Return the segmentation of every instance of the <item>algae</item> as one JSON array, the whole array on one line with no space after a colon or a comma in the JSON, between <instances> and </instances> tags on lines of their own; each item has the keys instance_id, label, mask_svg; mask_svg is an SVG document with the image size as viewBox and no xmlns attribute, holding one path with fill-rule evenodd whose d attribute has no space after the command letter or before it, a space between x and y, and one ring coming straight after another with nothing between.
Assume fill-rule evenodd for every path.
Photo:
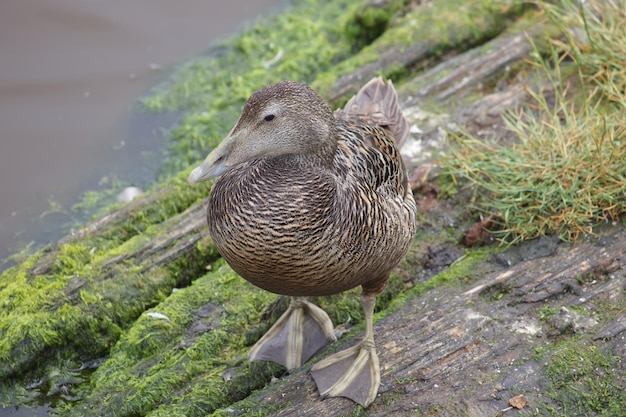
<instances>
[{"instance_id":1,"label":"algae","mask_svg":"<svg viewBox=\"0 0 626 417\"><path fill-rule=\"evenodd\" d=\"M221 415L226 407L247 408L246 397L256 390L266 387L272 378L284 374L282 366L262 362L249 364L245 359L249 348L279 316L287 306L286 297L279 297L256 288L235 274L220 258L210 265L210 271L187 287L177 290L152 309L145 312L121 338L112 350L108 359L95 373L91 379L93 390L82 403L85 412L73 410L78 415L106 414L115 411L119 415L184 415L189 416L210 414ZM444 285L454 285L477 276L477 266L495 247L469 251L450 268L427 281L407 286L400 275L393 274L388 287L377 302L377 320L399 309L409 300L428 290ZM359 337L363 324L362 312L359 302L359 289L328 297L317 297L313 300L328 312L334 323L353 327L353 337ZM349 338L327 350L327 354L347 343ZM422 243L419 238L414 244L414 250ZM255 410L256 415L264 415L261 410ZM426 233L422 239L432 239ZM410 263L414 269L419 266L415 263Z\"/></svg>"},{"instance_id":2,"label":"algae","mask_svg":"<svg viewBox=\"0 0 626 417\"><path fill-rule=\"evenodd\" d=\"M409 0L390 0L383 3L370 2L363 8L355 12L347 21L345 25L345 31L353 40L353 48L356 52L365 46L370 44L388 29L391 21L409 4Z\"/></svg>"},{"instance_id":3,"label":"algae","mask_svg":"<svg viewBox=\"0 0 626 417\"><path fill-rule=\"evenodd\" d=\"M44 249L1 275L0 284L2 311L0 315L0 375L8 377L40 368L46 360L40 352L53 350L58 358L52 360L93 358L105 354L129 325L147 308L164 300L175 287L189 285L216 253L209 240L201 240L194 249L165 266L151 267L148 260L128 259L128 255L139 249L167 228L165 222L208 194L208 187L189 187L186 180L189 168L149 190L146 196L117 212L120 204L109 208L115 217L76 239ZM301 1L287 13L259 23L215 48L220 51L207 59L194 61L186 68L195 70L194 85L184 77L185 67L168 84L143 103L149 108L159 110L174 106L175 97L189 110L173 134L203 145L179 165L187 167L229 130L243 101L257 87L284 78L311 80L320 67L327 68L340 57L351 53L351 44L341 28L344 20L358 4L346 1L320 5L313 1ZM290 59L275 59L279 52ZM0 399L10 396L3 388ZM116 265L110 262L116 259L125 260ZM190 141L180 145L186 150Z\"/></svg>"},{"instance_id":4,"label":"algae","mask_svg":"<svg viewBox=\"0 0 626 417\"><path fill-rule=\"evenodd\" d=\"M96 371L91 380L93 391L84 402L87 411L84 415L107 415L114 412L118 415L142 415L158 411L157 415L167 415L176 409L186 415L202 415L228 403L235 397L241 398L270 379L277 367L267 366L250 370L250 364L245 371L247 384L238 384L237 389L243 392L233 392L233 383L227 384L222 376L226 369L242 364L246 350L244 334L249 322L258 321L263 309L275 296L258 289L237 276L221 259L211 265L213 270L195 281L189 286L177 290L155 307L145 312L123 336L111 351L108 360Z\"/></svg>"},{"instance_id":5,"label":"algae","mask_svg":"<svg viewBox=\"0 0 626 417\"><path fill-rule=\"evenodd\" d=\"M205 156L230 129L236 120L245 101L256 90L266 85L287 79L309 83L321 72L328 69L352 53L354 40L344 31L345 22L363 2L346 1L322 2L300 0L283 13L268 19L256 22L237 36L229 38L213 46L204 57L200 57L182 66L173 77L155 89L153 93L141 101L149 111L168 111L184 109L185 114L177 127L173 129L168 150L169 157L162 173L162 177L185 169Z\"/></svg>"}]
</instances>

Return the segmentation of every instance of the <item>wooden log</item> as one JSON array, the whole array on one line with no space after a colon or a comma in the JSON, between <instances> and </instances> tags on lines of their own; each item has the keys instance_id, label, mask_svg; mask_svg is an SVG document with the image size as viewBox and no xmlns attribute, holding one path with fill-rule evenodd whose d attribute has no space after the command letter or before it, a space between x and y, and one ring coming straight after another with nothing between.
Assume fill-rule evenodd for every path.
<instances>
[{"instance_id":1,"label":"wooden log","mask_svg":"<svg viewBox=\"0 0 626 417\"><path fill-rule=\"evenodd\" d=\"M103 259L94 259L85 253L85 265L72 265L73 273L68 277L61 276L62 290L48 293L42 308L51 313L49 317L36 315L33 324L37 323L38 331L23 332L6 339L14 342L7 359L0 364L0 376L7 377L39 365L42 357L50 357L50 352L82 352L92 357L102 354L102 349L108 349L110 342L119 336L119 328L125 326L123 319L129 315L137 317L147 306L156 302L161 291L170 292L173 287L187 285L204 271L204 266L217 257L217 252L206 232L204 211L206 206L206 198L163 222L153 233L131 237L119 254ZM162 190L95 221L46 250L29 269L32 279L49 274L53 276L67 250L79 241L81 253L87 251L84 241L88 238L97 240L99 235L116 228L137 210L158 201L166 190ZM167 274L166 269L178 264L183 267L179 270ZM82 331L81 327L102 328L97 333ZM20 308L6 313L20 315ZM4 329L5 335L16 329ZM136 285L145 280L145 287ZM129 286L138 290L124 290Z\"/></svg>"},{"instance_id":2,"label":"wooden log","mask_svg":"<svg viewBox=\"0 0 626 417\"><path fill-rule=\"evenodd\" d=\"M446 52L466 49L476 45L480 45L501 33L507 26L509 20L522 13L524 9L520 7L510 7L504 2L480 2L464 3L439 1L415 7L402 17L400 22L383 33L377 40L360 52L356 58L341 63L338 69L349 68L350 70L333 81L329 87L318 85L318 90L332 103L338 102L356 92L365 81L380 73L392 75L396 72L405 73L416 67L423 66L429 59L437 59ZM477 73L475 80L484 78L482 73Z\"/></svg>"},{"instance_id":3,"label":"wooden log","mask_svg":"<svg viewBox=\"0 0 626 417\"><path fill-rule=\"evenodd\" d=\"M10 312L4 333L7 346L0 368L0 378L40 367L44 352L55 353L47 357L71 355L75 352L92 357L104 354L117 339L122 330L145 309L174 288L188 285L217 254L203 228L205 203L197 201L201 192L208 193L208 188L193 189L179 185L186 180L182 175L174 185L168 184L93 222L46 248L22 266L18 274L27 274L26 280L44 279L54 281L55 291L47 290L45 301L39 297ZM461 32L456 32L459 21L446 19L453 2L436 3L435 9L418 7L389 29L376 43L374 56L371 49L362 51L345 65L350 67L369 60L385 49L387 58L377 61L386 69L397 65L396 58L404 60L406 46L414 44L428 45L432 52L438 48L464 48L502 31L512 16L520 12L515 8L502 13L503 2L481 2L468 6L468 13L459 15L463 24ZM415 27L415 21L439 22L446 36L431 27L424 27L421 41L412 42L412 38L423 25ZM28 326L38 330L26 332L8 324L13 321L24 321L28 316L36 319ZM357 67L348 77L357 78L368 74L370 70ZM332 91L349 91L348 85L342 81L343 87L326 91L326 98L333 100ZM409 66L423 55L419 55L399 64ZM49 310L57 317L42 317L38 312ZM18 289L11 289L6 297L13 298ZM104 327L94 333L83 329ZM142 287L140 281L152 283ZM134 291L123 291L128 286Z\"/></svg>"}]
</instances>

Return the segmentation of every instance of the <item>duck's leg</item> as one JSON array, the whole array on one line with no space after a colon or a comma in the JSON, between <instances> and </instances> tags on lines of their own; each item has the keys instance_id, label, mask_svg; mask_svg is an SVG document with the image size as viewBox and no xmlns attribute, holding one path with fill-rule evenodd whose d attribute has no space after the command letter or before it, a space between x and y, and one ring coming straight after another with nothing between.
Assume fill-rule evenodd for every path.
<instances>
[{"instance_id":1,"label":"duck's leg","mask_svg":"<svg viewBox=\"0 0 626 417\"><path fill-rule=\"evenodd\" d=\"M379 362L374 343L373 328L373 315L376 295L364 293L361 297L361 301L366 321L366 329L364 338L356 345L332 355L319 362L312 367L311 372L322 398L336 396L346 397L366 407L375 399L380 385L380 371Z\"/></svg>"},{"instance_id":2,"label":"duck's leg","mask_svg":"<svg viewBox=\"0 0 626 417\"><path fill-rule=\"evenodd\" d=\"M258 342L253 346L248 355L248 360L267 360L281 364L288 369L293 369L299 367L321 349L330 343L336 341L332 322L326 312L303 297L291 297L290 305L287 310Z\"/></svg>"}]
</instances>

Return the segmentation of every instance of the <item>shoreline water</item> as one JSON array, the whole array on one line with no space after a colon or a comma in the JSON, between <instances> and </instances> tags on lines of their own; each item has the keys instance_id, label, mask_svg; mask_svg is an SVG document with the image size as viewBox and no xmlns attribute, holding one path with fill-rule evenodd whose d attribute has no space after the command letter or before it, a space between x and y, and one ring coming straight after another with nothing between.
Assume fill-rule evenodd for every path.
<instances>
[{"instance_id":1,"label":"shoreline water","mask_svg":"<svg viewBox=\"0 0 626 417\"><path fill-rule=\"evenodd\" d=\"M211 42L234 33L252 19L277 12L284 0L266 0L251 3L243 0L225 1L214 7L197 0L185 0L174 5L164 1L145 1L116 4L70 0L35 1L0 3L0 47L3 51L0 61L0 135L3 139L0 165L0 272L16 263L6 258L23 250L28 252L58 239L91 216L92 212L72 209L89 190L114 195L126 186L148 187L155 182L165 146L163 134L176 120L177 114L156 115L137 111L137 98L144 94L180 62L205 51Z\"/></svg>"}]
</instances>

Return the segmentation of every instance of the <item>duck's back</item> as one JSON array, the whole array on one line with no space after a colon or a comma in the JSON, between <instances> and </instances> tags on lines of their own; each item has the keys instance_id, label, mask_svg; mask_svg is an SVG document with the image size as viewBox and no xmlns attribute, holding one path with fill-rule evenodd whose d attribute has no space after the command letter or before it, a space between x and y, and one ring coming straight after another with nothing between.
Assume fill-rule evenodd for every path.
<instances>
[{"instance_id":1,"label":"duck's back","mask_svg":"<svg viewBox=\"0 0 626 417\"><path fill-rule=\"evenodd\" d=\"M364 284L369 286L384 285L390 271L407 252L415 229L415 205L400 154L395 144L394 134L406 136L408 125L400 111L401 123L394 123L386 113L369 110L367 115L358 98L371 93L372 81L342 110L336 112L337 146L333 167L320 167L297 158L265 158L231 169L215 182L211 195L208 210L209 231L221 254L236 272L257 286L276 293L298 296L324 295L337 293ZM377 94L364 100L368 108L368 100L382 100ZM395 108L395 90L388 84L392 91ZM376 91L381 91L380 84L375 84Z\"/></svg>"}]
</instances>

